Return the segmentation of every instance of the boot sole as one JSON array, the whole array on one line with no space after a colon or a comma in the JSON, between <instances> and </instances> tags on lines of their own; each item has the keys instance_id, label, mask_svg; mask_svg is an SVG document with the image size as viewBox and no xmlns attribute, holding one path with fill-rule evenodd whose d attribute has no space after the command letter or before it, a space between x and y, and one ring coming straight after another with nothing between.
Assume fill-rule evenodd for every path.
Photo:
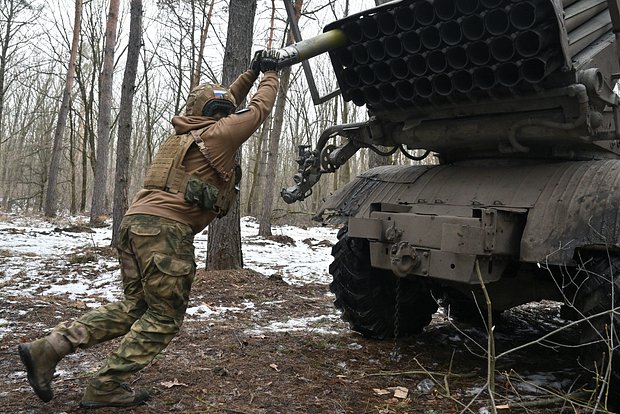
<instances>
[{"instance_id":1,"label":"boot sole","mask_svg":"<svg viewBox=\"0 0 620 414\"><path fill-rule=\"evenodd\" d=\"M85 401L81 401L79 405L81 408L90 409L95 409L109 407L121 408L125 408L134 407L146 403L147 399L130 403L102 403Z\"/></svg>"},{"instance_id":2,"label":"boot sole","mask_svg":"<svg viewBox=\"0 0 620 414\"><path fill-rule=\"evenodd\" d=\"M27 378L30 385L33 389L35 393L41 400L45 402L49 402L53 397L53 393L50 389L46 390L42 389L36 385L37 383L34 379L34 364L28 346L24 344L20 344L18 347L18 351L22 362L25 366L27 371Z\"/></svg>"}]
</instances>

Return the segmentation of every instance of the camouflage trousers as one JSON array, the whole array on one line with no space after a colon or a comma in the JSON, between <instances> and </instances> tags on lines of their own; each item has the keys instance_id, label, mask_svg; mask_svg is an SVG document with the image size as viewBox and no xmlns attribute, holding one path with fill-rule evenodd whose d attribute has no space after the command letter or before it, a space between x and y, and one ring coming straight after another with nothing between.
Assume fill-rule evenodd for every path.
<instances>
[{"instance_id":1,"label":"camouflage trousers","mask_svg":"<svg viewBox=\"0 0 620 414\"><path fill-rule=\"evenodd\" d=\"M118 248L124 296L122 301L111 303L89 312L70 324L63 323L54 328L72 343L73 349L84 348L124 335L117 349L110 353L96 377L101 381L123 381L130 375L147 366L169 343L178 332L183 321L195 272L193 234L189 226L175 221L148 215L131 215L124 218L120 228Z\"/></svg>"}]
</instances>

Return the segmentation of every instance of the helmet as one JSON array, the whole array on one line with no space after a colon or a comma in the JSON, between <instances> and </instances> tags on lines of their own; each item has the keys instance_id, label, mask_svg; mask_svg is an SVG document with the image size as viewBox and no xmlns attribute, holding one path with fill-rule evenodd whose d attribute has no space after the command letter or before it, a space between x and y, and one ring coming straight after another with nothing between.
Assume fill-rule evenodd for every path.
<instances>
[{"instance_id":1,"label":"helmet","mask_svg":"<svg viewBox=\"0 0 620 414\"><path fill-rule=\"evenodd\" d=\"M206 116L211 117L217 112L231 113L237 107L234 97L230 91L222 85L216 84L201 84L192 89L187 99L185 116Z\"/></svg>"}]
</instances>

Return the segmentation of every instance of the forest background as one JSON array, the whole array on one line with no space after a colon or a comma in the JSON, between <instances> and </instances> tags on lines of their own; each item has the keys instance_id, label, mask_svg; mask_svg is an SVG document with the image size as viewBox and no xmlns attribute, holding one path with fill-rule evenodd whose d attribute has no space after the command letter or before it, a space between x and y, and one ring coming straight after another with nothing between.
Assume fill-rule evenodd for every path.
<instances>
[{"instance_id":1,"label":"forest background","mask_svg":"<svg viewBox=\"0 0 620 414\"><path fill-rule=\"evenodd\" d=\"M93 225L114 214L115 222L119 222L128 202L140 188L144 174L160 144L171 131L170 119L184 110L185 99L191 87L204 82L226 83L245 70L253 52L265 48L278 48L292 42L284 6L284 0L160 0L154 1L84 0L49 2L38 0L3 0L0 4L0 209L7 212L89 214ZM293 184L298 144L313 145L325 127L340 123L357 122L366 118L365 108L359 108L339 97L318 106L313 105L300 64L283 73L280 93L281 105L276 104L273 114L244 146L241 161L244 172L238 214L260 217L262 231L269 233L271 219L312 215L323 198L368 166L368 152L360 151L335 174L323 177L308 200L288 206L279 197L280 188ZM318 35L329 22L374 6L373 0L294 0L303 38ZM319 92L322 96L338 87L326 55L310 60ZM238 69L232 76L225 74L227 59L230 67ZM404 160L393 159L386 162L408 163ZM239 36L250 39L240 43ZM244 22L251 22L252 31Z\"/></svg>"}]
</instances>

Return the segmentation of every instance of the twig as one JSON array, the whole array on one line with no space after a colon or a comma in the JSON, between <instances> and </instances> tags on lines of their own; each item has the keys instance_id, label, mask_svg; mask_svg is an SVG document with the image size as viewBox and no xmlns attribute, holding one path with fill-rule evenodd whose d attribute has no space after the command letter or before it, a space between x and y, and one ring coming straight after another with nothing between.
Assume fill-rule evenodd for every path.
<instances>
[{"instance_id":1,"label":"twig","mask_svg":"<svg viewBox=\"0 0 620 414\"><path fill-rule=\"evenodd\" d=\"M423 370L414 370L412 371L385 371L376 373L362 374L362 377L383 376L394 376L417 375L434 375L447 377L448 376L452 377L465 378L469 378L478 376L474 373L470 373L460 374L449 372L448 373L442 372L431 371Z\"/></svg>"},{"instance_id":2,"label":"twig","mask_svg":"<svg viewBox=\"0 0 620 414\"><path fill-rule=\"evenodd\" d=\"M491 401L491 408L493 413L497 414L495 402L495 369L496 357L494 337L494 330L492 314L492 304L483 279L481 273L478 260L476 259L475 264L475 268L478 279L480 282L485 299L487 310L487 337L488 346L487 369L487 380L489 396Z\"/></svg>"},{"instance_id":3,"label":"twig","mask_svg":"<svg viewBox=\"0 0 620 414\"><path fill-rule=\"evenodd\" d=\"M563 396L557 396L529 401L521 402L510 403L506 404L509 409L518 408L538 408L558 404L556 403L573 402L570 397L577 397L584 396L588 394L587 392L582 392L571 395Z\"/></svg>"},{"instance_id":4,"label":"twig","mask_svg":"<svg viewBox=\"0 0 620 414\"><path fill-rule=\"evenodd\" d=\"M245 348L245 346L243 342L241 341L236 333L233 333L240 346L241 349Z\"/></svg>"}]
</instances>

